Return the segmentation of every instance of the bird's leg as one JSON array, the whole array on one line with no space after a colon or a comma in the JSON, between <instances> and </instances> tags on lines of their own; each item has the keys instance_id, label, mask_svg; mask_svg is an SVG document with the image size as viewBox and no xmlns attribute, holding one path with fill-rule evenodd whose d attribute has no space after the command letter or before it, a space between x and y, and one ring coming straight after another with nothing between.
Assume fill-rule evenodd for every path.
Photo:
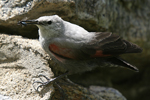
<instances>
[{"instance_id":1,"label":"bird's leg","mask_svg":"<svg viewBox=\"0 0 150 100\"><path fill-rule=\"evenodd\" d=\"M34 85L35 83L40 83L41 85L38 86L37 89L34 88L36 91L38 91L38 89L43 86L45 86L53 83L56 82L58 80L64 77L68 74L68 72L61 75L57 77L50 79L47 76L41 74L40 75L38 75L38 77L44 77L47 81L46 82L43 82L43 80L40 78L41 79L41 81L35 81L35 82L34 81L32 85ZM42 81L42 82L41 82Z\"/></svg>"},{"instance_id":2,"label":"bird's leg","mask_svg":"<svg viewBox=\"0 0 150 100\"><path fill-rule=\"evenodd\" d=\"M64 91L61 87L56 81L55 84L58 88L60 92L62 95L61 100L65 100L66 95Z\"/></svg>"}]
</instances>

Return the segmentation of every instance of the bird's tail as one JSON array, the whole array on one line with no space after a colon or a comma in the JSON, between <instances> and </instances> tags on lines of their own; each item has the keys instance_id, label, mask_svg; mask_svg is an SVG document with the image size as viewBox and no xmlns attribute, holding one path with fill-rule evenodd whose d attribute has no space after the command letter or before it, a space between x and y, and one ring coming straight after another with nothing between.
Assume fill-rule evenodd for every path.
<instances>
[{"instance_id":1,"label":"bird's tail","mask_svg":"<svg viewBox=\"0 0 150 100\"><path fill-rule=\"evenodd\" d=\"M109 58L108 61L109 62L113 64L121 66L135 71L138 72L139 71L138 68L130 64L121 58L117 57L112 57L114 58Z\"/></svg>"},{"instance_id":2,"label":"bird's tail","mask_svg":"<svg viewBox=\"0 0 150 100\"><path fill-rule=\"evenodd\" d=\"M123 40L125 44L126 42L127 48L127 49L125 53L141 53L142 51L142 49L137 45L129 42L125 40Z\"/></svg>"}]
</instances>

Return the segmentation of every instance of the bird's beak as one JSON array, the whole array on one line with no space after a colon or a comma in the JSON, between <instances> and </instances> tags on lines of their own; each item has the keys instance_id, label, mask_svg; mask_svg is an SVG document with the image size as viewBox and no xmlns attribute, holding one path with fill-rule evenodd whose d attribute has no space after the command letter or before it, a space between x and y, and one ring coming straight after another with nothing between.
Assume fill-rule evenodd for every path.
<instances>
[{"instance_id":1,"label":"bird's beak","mask_svg":"<svg viewBox=\"0 0 150 100\"><path fill-rule=\"evenodd\" d=\"M36 20L28 20L24 21L20 21L17 23L23 25L32 24L38 24L40 23Z\"/></svg>"}]
</instances>

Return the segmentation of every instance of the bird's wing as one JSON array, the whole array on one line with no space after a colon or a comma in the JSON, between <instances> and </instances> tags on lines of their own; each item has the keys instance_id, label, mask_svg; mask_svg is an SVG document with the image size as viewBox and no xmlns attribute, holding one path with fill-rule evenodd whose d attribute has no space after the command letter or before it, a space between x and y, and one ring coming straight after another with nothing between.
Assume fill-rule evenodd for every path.
<instances>
[{"instance_id":1,"label":"bird's wing","mask_svg":"<svg viewBox=\"0 0 150 100\"><path fill-rule=\"evenodd\" d=\"M129 42L120 38L121 37L111 34L113 33L103 32L100 32L96 33L92 33L90 34L95 34L95 38L93 38L93 40L88 43L84 44L78 49L69 48L65 47L60 47L54 44L50 44L49 49L50 47L50 50L59 61L62 61L67 59L82 60L97 58L106 58L105 61L116 65L116 64L124 67L129 68L133 70L138 71L138 69L134 66L128 63L122 59L118 57L118 55L126 53L138 53L142 51L142 49L136 45Z\"/></svg>"},{"instance_id":2,"label":"bird's wing","mask_svg":"<svg viewBox=\"0 0 150 100\"><path fill-rule=\"evenodd\" d=\"M85 45L84 46L83 52L85 52L89 54L93 54L90 56L95 57L100 57L112 55L118 55L126 53L138 53L142 51L142 49L138 46L135 44L129 42L120 38L120 37L109 32L96 32L92 34L95 34L95 38L87 44ZM94 51L94 55L93 53ZM93 52L90 52L91 51Z\"/></svg>"},{"instance_id":3,"label":"bird's wing","mask_svg":"<svg viewBox=\"0 0 150 100\"><path fill-rule=\"evenodd\" d=\"M64 57L70 59L83 59L81 60L88 59L98 57L106 57L118 55L126 53L137 53L142 51L141 48L136 45L129 42L120 38L120 37L108 32L94 32L90 34L95 34L95 37L91 41L87 43L82 45L81 47L77 49L73 48L68 48L64 46L65 47L60 47L54 44L50 44L49 47L50 51L54 53L56 55L60 57Z\"/></svg>"}]
</instances>

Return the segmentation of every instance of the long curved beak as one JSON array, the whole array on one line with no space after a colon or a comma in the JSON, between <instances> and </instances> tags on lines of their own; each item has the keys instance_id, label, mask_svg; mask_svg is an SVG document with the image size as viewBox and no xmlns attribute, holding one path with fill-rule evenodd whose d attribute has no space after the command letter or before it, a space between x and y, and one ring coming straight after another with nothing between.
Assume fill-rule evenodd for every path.
<instances>
[{"instance_id":1,"label":"long curved beak","mask_svg":"<svg viewBox=\"0 0 150 100\"><path fill-rule=\"evenodd\" d=\"M21 25L34 24L38 24L40 23L36 20L28 20L24 21L20 21L17 23Z\"/></svg>"}]
</instances>

